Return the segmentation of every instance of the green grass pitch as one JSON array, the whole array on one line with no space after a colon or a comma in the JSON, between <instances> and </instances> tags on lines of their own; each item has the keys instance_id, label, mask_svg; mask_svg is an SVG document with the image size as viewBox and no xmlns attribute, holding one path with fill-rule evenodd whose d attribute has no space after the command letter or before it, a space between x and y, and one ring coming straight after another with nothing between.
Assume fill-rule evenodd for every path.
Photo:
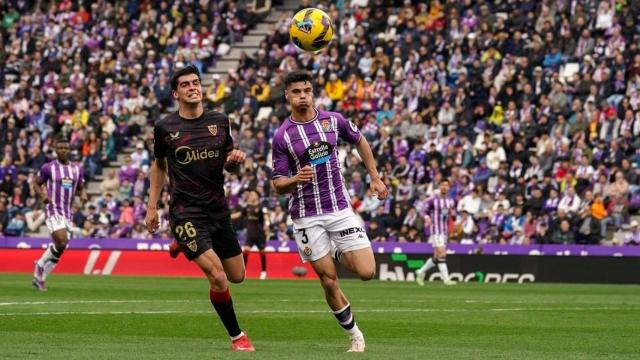
<instances>
[{"instance_id":1,"label":"green grass pitch","mask_svg":"<svg viewBox=\"0 0 640 360\"><path fill-rule=\"evenodd\" d=\"M29 275L0 275L0 359L350 359L566 359L640 358L640 286L541 284L461 284L450 288L431 283L422 288L412 283L342 281L342 287L350 300L359 325L366 337L368 351L363 354L346 354L348 340L325 304L319 283L312 281L249 280L231 288L241 327L247 330L257 350L254 354L232 354L226 335L209 302L206 282L201 279L68 276L54 274L49 281L49 293L40 293L31 288Z\"/></svg>"}]
</instances>

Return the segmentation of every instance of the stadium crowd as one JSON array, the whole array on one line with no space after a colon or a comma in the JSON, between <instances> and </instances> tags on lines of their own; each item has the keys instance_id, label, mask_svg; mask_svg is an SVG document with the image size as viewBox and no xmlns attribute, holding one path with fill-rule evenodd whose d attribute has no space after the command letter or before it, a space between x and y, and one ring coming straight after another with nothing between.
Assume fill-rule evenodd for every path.
<instances>
[{"instance_id":1,"label":"stadium crowd","mask_svg":"<svg viewBox=\"0 0 640 360\"><path fill-rule=\"evenodd\" d=\"M365 221L372 241L419 242L429 238L422 211L425 200L435 192L440 179L451 179L451 193L459 203L450 240L463 243L571 243L596 244L611 238L611 231L628 230L619 243L640 244L640 228L630 217L640 206L640 52L638 48L640 3L622 0L486 1L456 0L428 1L355 0L334 2L301 0L300 7L323 7L334 20L336 35L328 48L316 54L299 52L288 40L288 13L275 23L255 54L242 54L238 68L223 77L215 74L206 93L207 106L229 113L236 145L249 155L242 172L228 175L227 188L232 209L243 205L245 190L257 190L267 211L272 239L287 240L290 236L285 199L270 189L270 141L288 110L282 95L284 72L306 67L316 75L316 106L342 112L358 125L373 148L386 183L393 189L392 197L382 203L368 191L366 171L353 151L345 146L339 150L345 177L355 208ZM22 234L26 228L34 229L43 216L30 185L36 170L51 156L51 134L68 133L79 161L84 163L88 180L102 174L101 195L76 214L77 231L85 236L147 238L142 224L147 183L145 171L153 157L149 127L172 104L167 80L171 70L182 63L194 63L203 70L213 68L217 56L227 51L260 15L231 1L172 2L132 1L114 7L105 1L81 3L66 0L49 9L27 12L6 1L3 11L0 56L2 175L0 212L4 235ZM125 147L136 145L118 173L101 171ZM159 236L170 236L165 216ZM168 195L165 191L160 208L167 208Z\"/></svg>"},{"instance_id":2,"label":"stadium crowd","mask_svg":"<svg viewBox=\"0 0 640 360\"><path fill-rule=\"evenodd\" d=\"M77 235L103 237L147 236L141 225L145 211L143 203L148 185L147 174L152 146L151 126L173 103L169 81L172 70L187 63L195 64L203 73L215 65L216 58L228 51L261 16L243 2L225 1L77 1L64 0L51 2L19 1L0 2L0 144L2 149L0 167L0 226L4 235L19 236L38 229L44 223L44 213L32 185L40 167L55 156L52 144L56 134L69 138L73 150L71 159L83 163L87 182L103 176L100 186L101 195L91 199L91 203L84 206L77 204L73 230ZM116 160L119 153L126 147L135 147L137 151L128 155L117 173L103 170Z\"/></svg>"}]
</instances>

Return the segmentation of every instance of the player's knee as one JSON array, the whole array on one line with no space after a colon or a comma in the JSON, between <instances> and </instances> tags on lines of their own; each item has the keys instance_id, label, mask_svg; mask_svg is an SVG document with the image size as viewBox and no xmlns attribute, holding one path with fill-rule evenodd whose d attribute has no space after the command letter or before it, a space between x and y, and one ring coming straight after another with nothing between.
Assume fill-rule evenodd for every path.
<instances>
[{"instance_id":1,"label":"player's knee","mask_svg":"<svg viewBox=\"0 0 640 360\"><path fill-rule=\"evenodd\" d=\"M65 229L60 229L52 232L52 237L53 241L57 244L67 243L68 241L68 237L67 230Z\"/></svg>"},{"instance_id":2,"label":"player's knee","mask_svg":"<svg viewBox=\"0 0 640 360\"><path fill-rule=\"evenodd\" d=\"M322 276L321 277L321 283L324 289L332 289L337 287L338 285L337 277L333 276L324 275Z\"/></svg>"},{"instance_id":3,"label":"player's knee","mask_svg":"<svg viewBox=\"0 0 640 360\"><path fill-rule=\"evenodd\" d=\"M227 284L227 277L224 271L223 271L216 269L211 269L207 275L208 278L213 288L222 288L222 289L226 288Z\"/></svg>"},{"instance_id":4,"label":"player's knee","mask_svg":"<svg viewBox=\"0 0 640 360\"><path fill-rule=\"evenodd\" d=\"M363 281L368 281L374 279L376 274L375 268L370 268L368 269L363 269L365 270L359 272L358 274L360 279Z\"/></svg>"},{"instance_id":5,"label":"player's knee","mask_svg":"<svg viewBox=\"0 0 640 360\"><path fill-rule=\"evenodd\" d=\"M59 247L65 247L67 246L69 241L68 240L67 238L63 236L58 236L60 237L54 238L54 243Z\"/></svg>"},{"instance_id":6,"label":"player's knee","mask_svg":"<svg viewBox=\"0 0 640 360\"><path fill-rule=\"evenodd\" d=\"M244 281L245 277L245 271L243 271L239 272L231 273L227 275L227 279L232 283L240 283Z\"/></svg>"}]
</instances>

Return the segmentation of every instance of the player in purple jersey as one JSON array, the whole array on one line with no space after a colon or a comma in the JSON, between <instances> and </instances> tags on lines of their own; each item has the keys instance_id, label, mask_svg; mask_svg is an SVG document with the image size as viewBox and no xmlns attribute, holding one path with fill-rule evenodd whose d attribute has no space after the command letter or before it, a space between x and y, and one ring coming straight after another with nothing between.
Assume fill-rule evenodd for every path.
<instances>
[{"instance_id":1,"label":"player in purple jersey","mask_svg":"<svg viewBox=\"0 0 640 360\"><path fill-rule=\"evenodd\" d=\"M327 302L339 323L348 332L351 342L349 352L362 352L365 348L364 338L356 323L348 301L339 286L333 257L363 280L371 280L375 275L375 261L369 240L360 219L354 214L341 172L337 152L338 139L355 145L371 177L370 187L382 201L388 196L388 191L376 169L376 164L368 142L360 133L356 125L348 121L340 113L320 111L314 107L312 77L308 71L293 71L285 77L285 96L292 109L291 116L284 120L274 137L272 147L273 169L273 184L279 194L292 193L289 210L294 226L295 237L301 258L311 263L321 282Z\"/></svg>"},{"instance_id":2,"label":"player in purple jersey","mask_svg":"<svg viewBox=\"0 0 640 360\"><path fill-rule=\"evenodd\" d=\"M53 240L39 259L35 263L34 275L32 285L42 292L47 290L45 280L59 261L69 241L68 231L72 225L72 205L75 194L78 192L83 203L88 199L84 186L84 175L82 165L69 162L70 144L65 138L58 138L55 147L57 159L43 165L33 186L45 205L45 221Z\"/></svg>"},{"instance_id":3,"label":"player in purple jersey","mask_svg":"<svg viewBox=\"0 0 640 360\"><path fill-rule=\"evenodd\" d=\"M443 279L444 285L454 285L455 281L450 280L446 260L446 245L449 233L449 222L451 218L455 216L456 202L453 198L448 196L450 186L449 181L445 179L440 181L439 188L439 193L428 199L423 210L425 217L425 224L430 227L430 241L434 249L434 256L428 259L426 263L416 272L416 280L420 286L424 285L424 280L426 273L437 265Z\"/></svg>"},{"instance_id":4,"label":"player in purple jersey","mask_svg":"<svg viewBox=\"0 0 640 360\"><path fill-rule=\"evenodd\" d=\"M157 122L154 127L154 152L156 159L151 167L148 209L145 221L149 232L154 233L159 225L157 206L160 194L168 173L170 196L170 224L180 252L198 265L209 281L209 299L231 338L231 346L234 351L253 352L254 348L246 335L239 327L229 289L228 282L239 283L245 279L245 269L241 249L231 224L230 213L225 196L223 170L234 171L245 161L245 153L234 149L228 118L222 113L204 110L202 102L202 91L199 72L195 66L191 65L175 71L171 80L172 94L178 103L178 111ZM177 256L177 252L170 254Z\"/></svg>"}]
</instances>

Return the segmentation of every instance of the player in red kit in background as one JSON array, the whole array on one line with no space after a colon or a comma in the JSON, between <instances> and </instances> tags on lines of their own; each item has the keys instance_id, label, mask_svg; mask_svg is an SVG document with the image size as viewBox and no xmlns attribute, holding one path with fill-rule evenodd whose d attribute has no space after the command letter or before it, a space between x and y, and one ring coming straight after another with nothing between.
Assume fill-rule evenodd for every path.
<instances>
[{"instance_id":1,"label":"player in red kit in background","mask_svg":"<svg viewBox=\"0 0 640 360\"><path fill-rule=\"evenodd\" d=\"M254 245L258 248L261 261L261 268L260 279L263 280L267 277L266 265L267 263L265 251L266 243L266 234L268 226L265 222L265 214L266 210L260 206L260 196L258 192L253 190L247 192L247 198L246 203L242 210L231 215L232 220L242 219L246 233L246 240L243 249L243 255L246 266L250 252Z\"/></svg>"},{"instance_id":2,"label":"player in red kit in background","mask_svg":"<svg viewBox=\"0 0 640 360\"><path fill-rule=\"evenodd\" d=\"M223 170L234 171L245 161L245 154L234 147L227 115L213 111L204 111L202 101L202 91L199 72L195 66L188 66L174 72L171 81L172 96L178 101L178 111L157 122L154 128L154 152L156 159L151 169L148 209L145 221L149 232L155 232L159 225L157 205L167 174L169 175L169 190L171 197L169 213L171 228L179 249L190 260L195 262L207 277L210 286L209 297L212 304L230 336L233 351L255 352L247 336L239 327L227 282L240 283L245 279L245 270L242 252L231 224L230 213L225 196Z\"/></svg>"}]
</instances>

